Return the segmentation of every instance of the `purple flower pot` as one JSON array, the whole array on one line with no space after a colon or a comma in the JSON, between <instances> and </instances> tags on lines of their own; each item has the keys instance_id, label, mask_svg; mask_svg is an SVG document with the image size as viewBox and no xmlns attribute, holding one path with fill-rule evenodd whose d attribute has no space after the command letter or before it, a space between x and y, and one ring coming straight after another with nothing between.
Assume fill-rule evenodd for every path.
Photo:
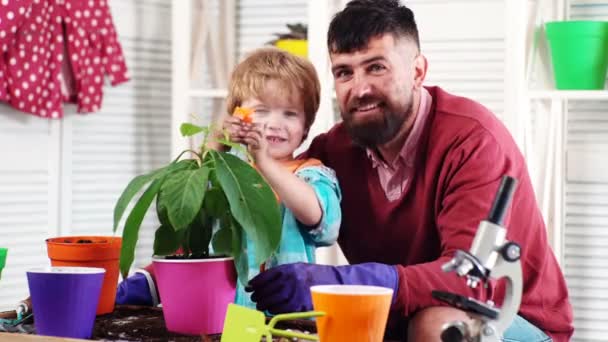
<instances>
[{"instance_id":1,"label":"purple flower pot","mask_svg":"<svg viewBox=\"0 0 608 342\"><path fill-rule=\"evenodd\" d=\"M78 338L86 339L91 337L104 276L105 270L100 268L78 267L47 267L29 270L27 274L29 289L32 301L34 316L34 323L38 335Z\"/></svg>"}]
</instances>

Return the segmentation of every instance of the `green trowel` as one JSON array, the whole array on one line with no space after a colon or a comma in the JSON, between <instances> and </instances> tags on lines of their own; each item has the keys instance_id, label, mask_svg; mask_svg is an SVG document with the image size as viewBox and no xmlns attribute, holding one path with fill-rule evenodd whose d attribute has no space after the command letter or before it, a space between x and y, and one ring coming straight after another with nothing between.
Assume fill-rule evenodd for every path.
<instances>
[{"instance_id":1,"label":"green trowel","mask_svg":"<svg viewBox=\"0 0 608 342\"><path fill-rule=\"evenodd\" d=\"M226 316L222 335L221 342L257 342L261 341L262 336L266 336L266 341L272 341L272 336L279 336L283 337L317 341L318 337L314 335L277 329L273 327L280 321L301 319L305 319L324 315L324 312L317 312L313 311L298 313L280 314L273 317L267 326L265 323L265 316L262 312L233 304L229 304Z\"/></svg>"},{"instance_id":2,"label":"green trowel","mask_svg":"<svg viewBox=\"0 0 608 342\"><path fill-rule=\"evenodd\" d=\"M0 248L0 280L1 278L2 271L5 266L7 251L7 249L5 248Z\"/></svg>"}]
</instances>

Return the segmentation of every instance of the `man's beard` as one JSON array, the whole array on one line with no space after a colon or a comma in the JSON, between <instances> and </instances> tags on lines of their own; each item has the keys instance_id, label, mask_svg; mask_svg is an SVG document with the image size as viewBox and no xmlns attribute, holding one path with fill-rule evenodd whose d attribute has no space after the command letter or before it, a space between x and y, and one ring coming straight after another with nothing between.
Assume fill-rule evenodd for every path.
<instances>
[{"instance_id":1,"label":"man's beard","mask_svg":"<svg viewBox=\"0 0 608 342\"><path fill-rule=\"evenodd\" d=\"M397 134L410 114L412 108L411 103L404 113L399 114L394 111L385 109L382 114L372 120L371 119L364 122L355 122L352 112L345 118L344 123L354 143L365 148L373 148L386 143L393 139Z\"/></svg>"}]
</instances>

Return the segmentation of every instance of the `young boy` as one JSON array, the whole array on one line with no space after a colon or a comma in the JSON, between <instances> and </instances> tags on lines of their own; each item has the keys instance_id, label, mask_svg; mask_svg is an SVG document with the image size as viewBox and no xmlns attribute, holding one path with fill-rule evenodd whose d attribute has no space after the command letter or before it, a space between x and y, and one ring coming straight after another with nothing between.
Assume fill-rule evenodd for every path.
<instances>
[{"instance_id":1,"label":"young boy","mask_svg":"<svg viewBox=\"0 0 608 342\"><path fill-rule=\"evenodd\" d=\"M253 52L234 69L230 82L227 103L228 113L234 113L238 106L253 110L252 122L232 115L223 119L223 125L233 141L246 144L255 161L255 166L272 188L280 201L283 222L281 239L277 252L263 265L255 265L253 256L257 248L247 239L249 279L260 273L260 268L269 268L282 264L298 262L315 263L315 247L330 245L336 241L341 220L340 201L340 192L334 172L315 159L301 160L294 159L294 152L305 139L314 120L320 97L320 86L314 67L306 60L275 48L262 48ZM117 304L157 304L153 299L156 295L152 278L146 273L133 275L120 284L117 296ZM254 308L255 304L238 281L235 303ZM144 288L143 293L135 288Z\"/></svg>"},{"instance_id":2,"label":"young boy","mask_svg":"<svg viewBox=\"0 0 608 342\"><path fill-rule=\"evenodd\" d=\"M269 268L277 265L296 262L315 262L315 248L332 244L336 240L341 219L339 187L333 171L324 166L317 160L294 160L294 152L306 137L313 122L319 105L320 87L314 67L307 61L275 48L263 48L255 51L235 68L230 81L227 105L228 113L232 113L238 107L253 109L252 124L236 116L230 116L224 120L224 127L230 134L231 140L246 144L255 161L255 166L275 192L280 201L283 218L282 238L277 251L263 266ZM238 284L236 303L252 307L256 306ZM249 278L259 274L260 265L254 265L249 257ZM255 247L248 241L247 254L255 253Z\"/></svg>"}]
</instances>

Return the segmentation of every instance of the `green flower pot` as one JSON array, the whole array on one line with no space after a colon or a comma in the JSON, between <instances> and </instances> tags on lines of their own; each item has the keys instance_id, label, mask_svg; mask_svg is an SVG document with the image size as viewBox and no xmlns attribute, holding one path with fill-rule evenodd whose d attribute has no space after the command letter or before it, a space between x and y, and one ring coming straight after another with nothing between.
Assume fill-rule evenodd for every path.
<instances>
[{"instance_id":1,"label":"green flower pot","mask_svg":"<svg viewBox=\"0 0 608 342\"><path fill-rule=\"evenodd\" d=\"M2 271L5 266L7 251L7 249L5 248L0 248L0 276L1 278Z\"/></svg>"},{"instance_id":2,"label":"green flower pot","mask_svg":"<svg viewBox=\"0 0 608 342\"><path fill-rule=\"evenodd\" d=\"M597 90L604 88L608 63L608 21L561 21L559 22L547 22L546 31L551 53L552 62L556 85L556 89Z\"/></svg>"}]
</instances>

